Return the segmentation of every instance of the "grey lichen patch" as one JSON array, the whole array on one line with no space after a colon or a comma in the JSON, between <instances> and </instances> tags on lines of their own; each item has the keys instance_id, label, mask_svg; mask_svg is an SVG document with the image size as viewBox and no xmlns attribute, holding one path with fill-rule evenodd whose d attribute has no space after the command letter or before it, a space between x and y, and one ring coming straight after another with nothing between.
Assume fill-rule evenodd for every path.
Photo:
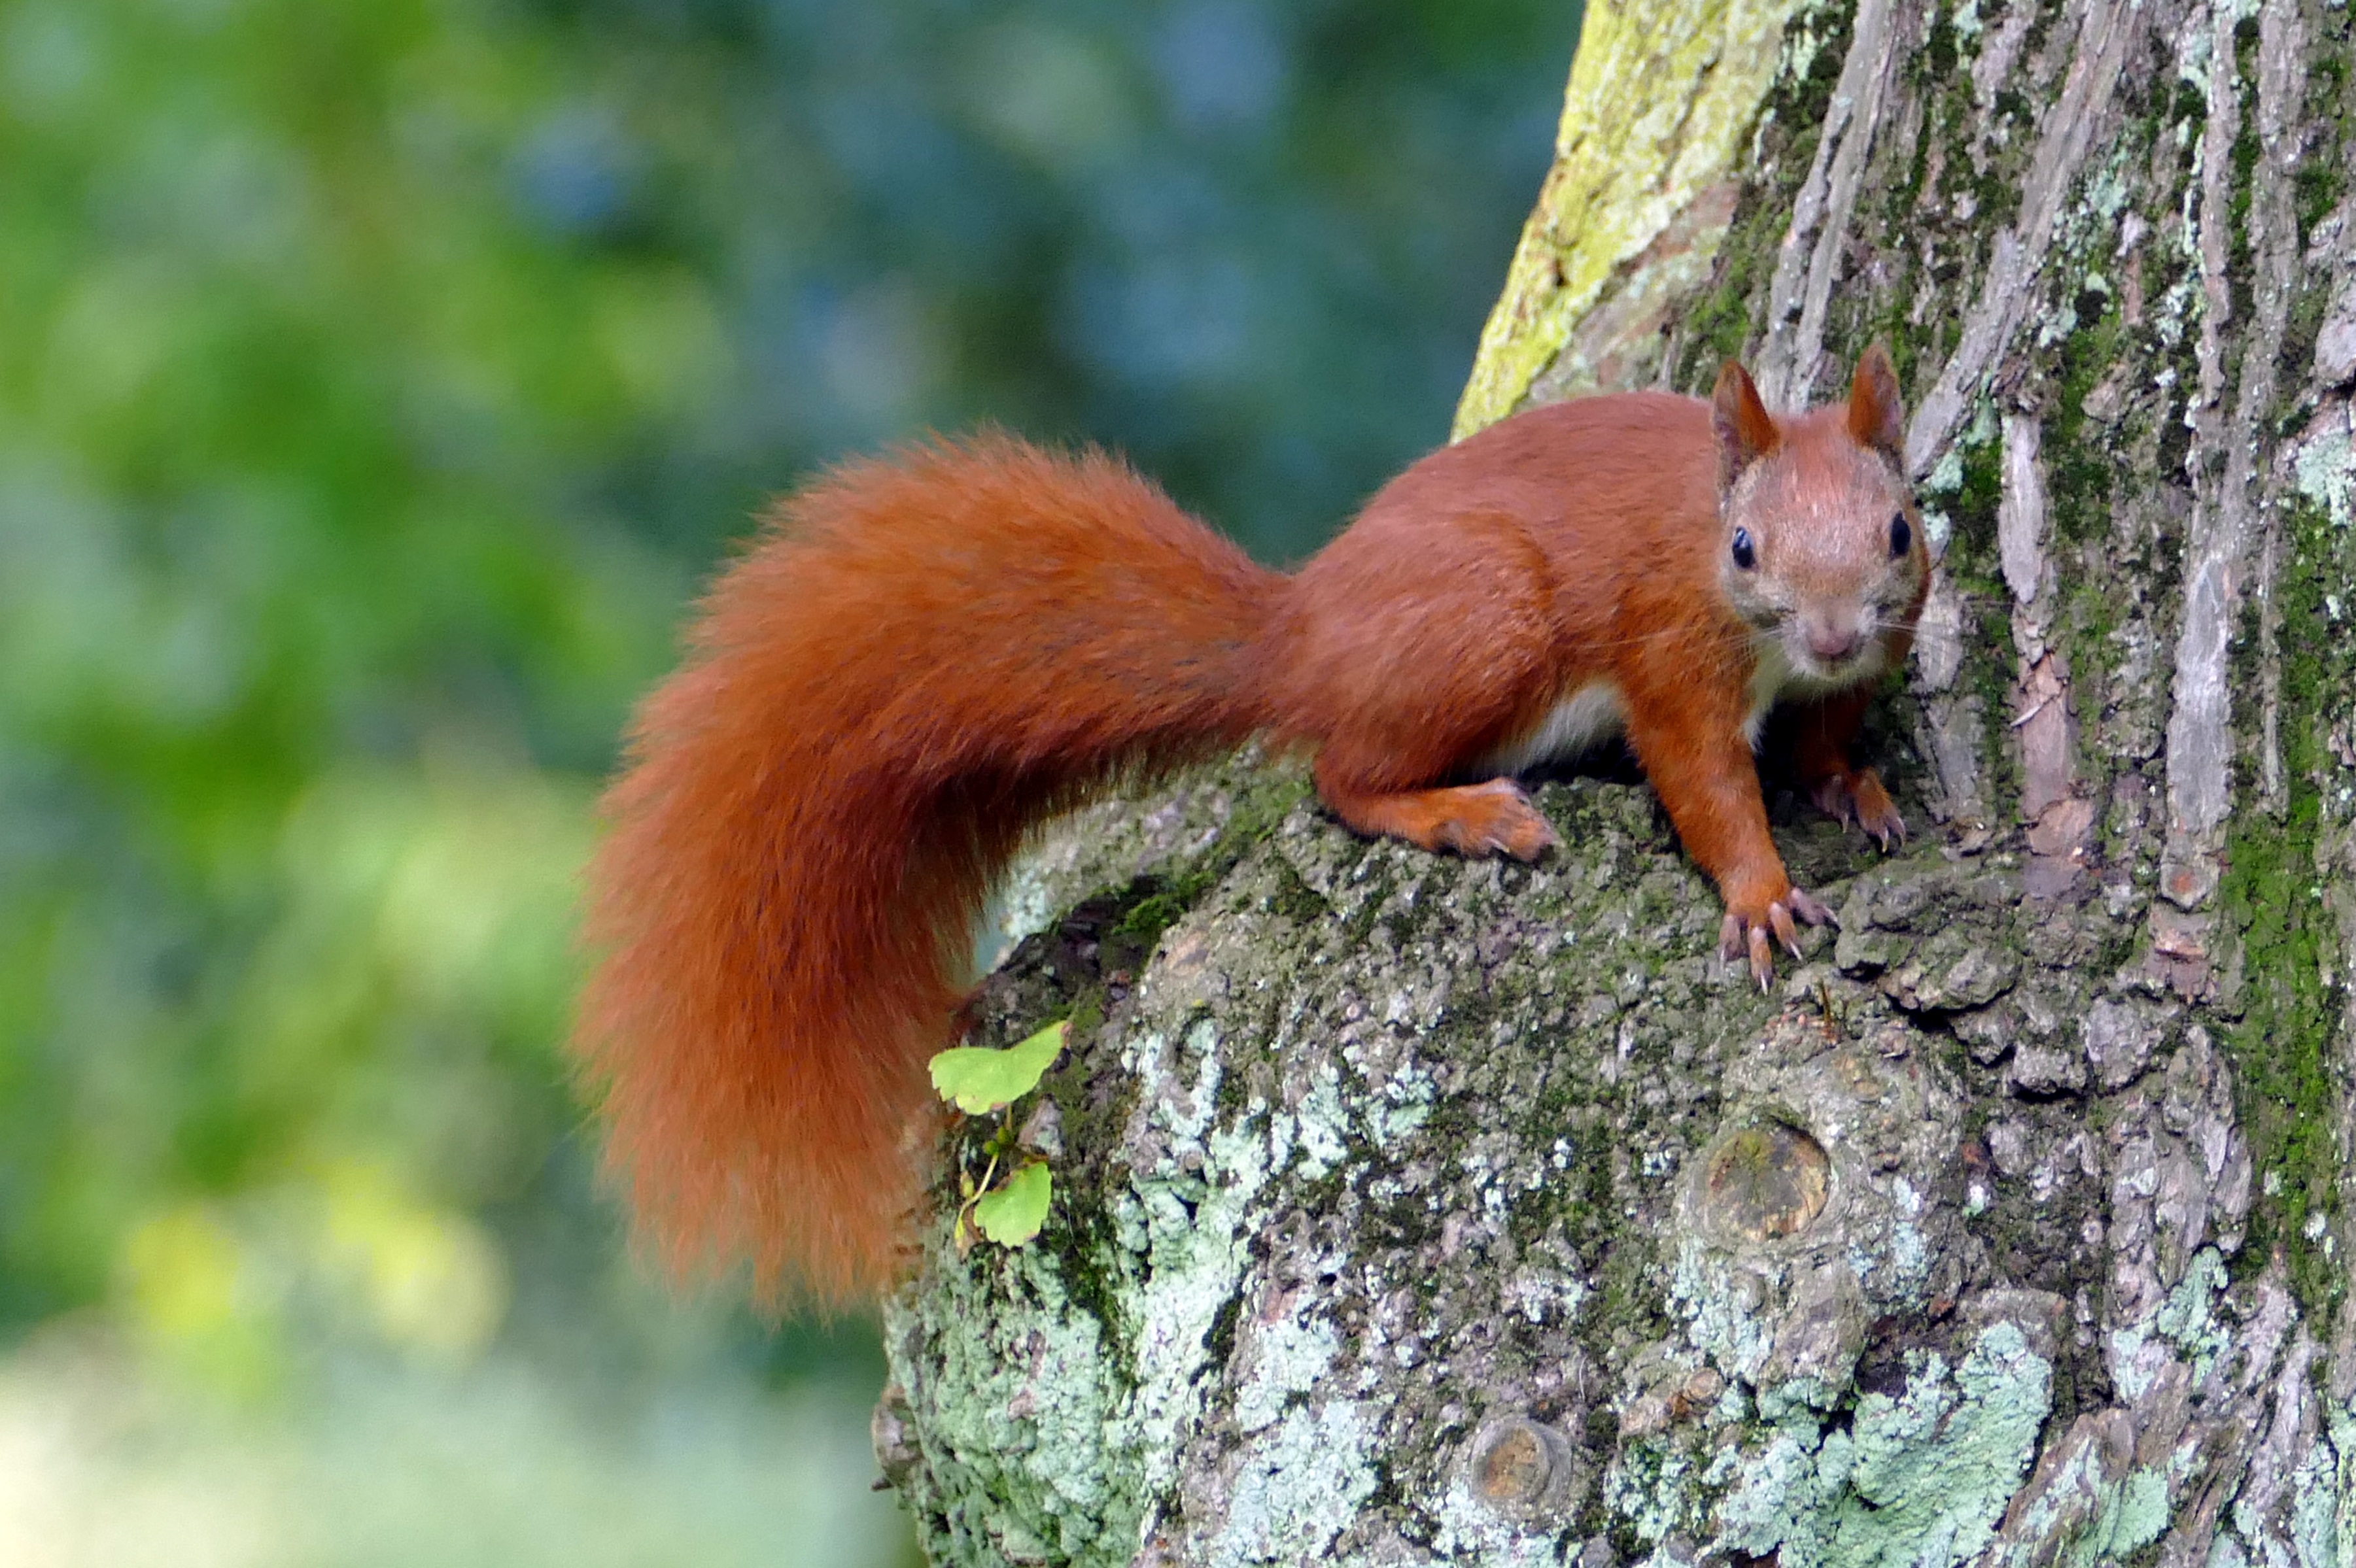
<instances>
[{"instance_id":1,"label":"grey lichen patch","mask_svg":"<svg viewBox=\"0 0 2356 1568\"><path fill-rule=\"evenodd\" d=\"M988 1253L988 1270L940 1282L944 1310L918 1317L899 1307L887 1315L887 1338L903 1377L909 1424L919 1432L919 1460L901 1484L911 1501L925 1511L937 1558L969 1562L1089 1562L1099 1543L1134 1535L1139 1458L1134 1447L1107 1445L1103 1436L1123 1403L1098 1324L1071 1303L1044 1253Z\"/></svg>"},{"instance_id":2,"label":"grey lichen patch","mask_svg":"<svg viewBox=\"0 0 2356 1568\"><path fill-rule=\"evenodd\" d=\"M2170 1367L2181 1360L2196 1383L2214 1371L2219 1357L2231 1349L2232 1337L2217 1313L2217 1298L2227 1281L2222 1258L2211 1249L2202 1249L2184 1279L2148 1317L2119 1328L2112 1334L2108 1349L2114 1384L2129 1402L2141 1400L2159 1384Z\"/></svg>"},{"instance_id":3,"label":"grey lichen patch","mask_svg":"<svg viewBox=\"0 0 2356 1568\"><path fill-rule=\"evenodd\" d=\"M2340 1568L2356 1562L2356 1399L2352 1399L2329 1417L2329 1433L2337 1463L2336 1483L2332 1489L2336 1499L2330 1535L2323 1537L2319 1520L2316 1560L2339 1564Z\"/></svg>"},{"instance_id":4,"label":"grey lichen patch","mask_svg":"<svg viewBox=\"0 0 2356 1568\"><path fill-rule=\"evenodd\" d=\"M2344 417L2328 421L2297 450L2292 461L2297 490L2309 504L2319 508L2336 528L2345 529L2356 519L2356 459Z\"/></svg>"},{"instance_id":5,"label":"grey lichen patch","mask_svg":"<svg viewBox=\"0 0 2356 1568\"><path fill-rule=\"evenodd\" d=\"M2028 1568L2056 1562L2084 1568L2126 1558L2157 1540L2168 1525L2168 1482L2158 1468L2136 1464L2134 1421L2123 1409L2080 1416L2057 1441L2050 1444L2031 1479L2014 1500L1989 1555L1991 1568Z\"/></svg>"},{"instance_id":6,"label":"grey lichen patch","mask_svg":"<svg viewBox=\"0 0 2356 1568\"><path fill-rule=\"evenodd\" d=\"M1870 1392L1858 1400L1847 1429L1801 1434L1776 1431L1753 1464L1723 1463L1741 1478L1719 1507L1716 1550L1758 1558L1774 1552L1787 1568L1916 1568L1965 1562L1991 1542L2008 1502L2028 1467L2051 1404L2051 1368L2012 1322L1989 1325L1955 1366L1933 1350L1908 1352L1903 1384L1896 1392Z\"/></svg>"},{"instance_id":7,"label":"grey lichen patch","mask_svg":"<svg viewBox=\"0 0 2356 1568\"><path fill-rule=\"evenodd\" d=\"M1355 1522L1362 1506L1377 1483L1369 1462L1374 1425L1355 1401L1339 1399L1290 1410L1275 1428L1254 1436L1230 1463L1221 1522L1192 1556L1208 1568L1240 1568L1253 1563L1326 1561L1335 1541Z\"/></svg>"}]
</instances>

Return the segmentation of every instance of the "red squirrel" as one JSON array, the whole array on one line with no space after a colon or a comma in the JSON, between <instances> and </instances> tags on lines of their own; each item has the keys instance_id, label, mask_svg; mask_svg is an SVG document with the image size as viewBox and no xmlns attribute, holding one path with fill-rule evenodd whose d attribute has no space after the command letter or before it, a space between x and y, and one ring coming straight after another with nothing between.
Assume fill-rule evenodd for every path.
<instances>
[{"instance_id":1,"label":"red squirrel","mask_svg":"<svg viewBox=\"0 0 2356 1568\"><path fill-rule=\"evenodd\" d=\"M1707 401L1654 392L1592 396L1526 411L1414 464L1294 575L1262 568L1113 458L1055 453L996 434L841 465L778 506L759 545L718 578L690 637L690 658L637 713L626 765L603 802L613 827L591 864L586 937L597 953L574 1036L644 1233L685 1274L746 1259L766 1298L796 1283L825 1304L852 1301L888 1285L922 1171L927 1058L950 1042L965 997L971 928L993 883L1040 823L1115 784L1226 752L1256 735L1312 754L1316 793L1344 825L1435 849L1534 859L1557 840L1512 773L1622 731L1690 854L1723 895L1722 950L1767 984L1773 939L1797 954L1795 920L1822 924L1829 912L1791 882L1769 833L1753 751L1771 704L1797 706L1795 763L1816 803L1888 843L1905 829L1881 782L1850 754L1872 690L1907 655L1929 565L1902 466L1902 407L1895 370L1879 345L1861 357L1846 401L1778 419L1731 360Z\"/></svg>"}]
</instances>

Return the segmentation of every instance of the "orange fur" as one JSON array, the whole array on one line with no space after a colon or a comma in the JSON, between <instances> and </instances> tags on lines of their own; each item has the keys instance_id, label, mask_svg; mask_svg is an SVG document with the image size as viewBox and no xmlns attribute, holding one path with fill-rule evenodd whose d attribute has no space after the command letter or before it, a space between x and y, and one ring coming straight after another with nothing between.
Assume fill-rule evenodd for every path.
<instances>
[{"instance_id":1,"label":"orange fur","mask_svg":"<svg viewBox=\"0 0 2356 1568\"><path fill-rule=\"evenodd\" d=\"M1409 468L1294 578L1264 571L1114 460L1052 455L1003 436L932 444L839 469L784 503L761 543L719 580L703 607L687 665L646 702L606 808L615 827L590 869L588 938L603 955L584 994L575 1037L642 1227L680 1273L748 1259L765 1296L797 1284L825 1302L851 1301L887 1285L924 1162L926 1060L953 1035L971 925L990 888L1032 828L1115 781L1221 752L1256 733L1316 752L1319 793L1350 827L1467 853L1541 854L1553 834L1495 761L1528 751L1561 703L1603 688L1687 847L1726 899L1728 944L1765 980L1769 941L1823 911L1789 882L1768 832L1751 748L1754 674L1811 624L1867 627L1870 656L1810 679L1802 769L1825 801L1885 833L1901 828L1878 780L1848 761L1868 681L1904 654L1927 570L1917 520L1910 551L1890 550L1891 507L1914 516L1890 453L1901 421L1894 373L1877 349L1860 366L1847 406L1778 421L1732 366L1714 403L1648 393L1580 400L1523 413ZM1727 564L1734 528L1758 535L1755 570Z\"/></svg>"},{"instance_id":2,"label":"orange fur","mask_svg":"<svg viewBox=\"0 0 2356 1568\"><path fill-rule=\"evenodd\" d=\"M1061 459L1000 438L842 466L784 505L763 543L721 579L703 606L690 663L650 698L635 724L631 763L604 803L615 827L590 869L588 939L605 954L582 1002L576 1034L640 1223L680 1273L747 1257L765 1296L795 1281L826 1302L851 1301L883 1285L920 1164L903 1147L926 1095L924 1061L951 1033L973 923L988 889L1032 825L1126 771L1163 766L1237 745L1265 723L1242 668L1278 580L1110 459Z\"/></svg>"}]
</instances>

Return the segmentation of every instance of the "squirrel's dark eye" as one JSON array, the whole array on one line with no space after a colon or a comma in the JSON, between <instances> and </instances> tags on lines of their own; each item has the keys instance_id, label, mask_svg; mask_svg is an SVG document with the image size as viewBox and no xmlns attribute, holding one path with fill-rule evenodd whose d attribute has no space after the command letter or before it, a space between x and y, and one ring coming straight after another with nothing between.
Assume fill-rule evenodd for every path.
<instances>
[{"instance_id":1,"label":"squirrel's dark eye","mask_svg":"<svg viewBox=\"0 0 2356 1568\"><path fill-rule=\"evenodd\" d=\"M1890 552L1892 558L1904 557L1910 549L1912 537L1911 528L1903 514L1893 517L1890 529Z\"/></svg>"},{"instance_id":2,"label":"squirrel's dark eye","mask_svg":"<svg viewBox=\"0 0 2356 1568\"><path fill-rule=\"evenodd\" d=\"M1755 567L1756 560L1754 546L1747 529L1739 528L1733 533L1731 540L1731 555L1734 562L1739 569L1749 571Z\"/></svg>"}]
</instances>

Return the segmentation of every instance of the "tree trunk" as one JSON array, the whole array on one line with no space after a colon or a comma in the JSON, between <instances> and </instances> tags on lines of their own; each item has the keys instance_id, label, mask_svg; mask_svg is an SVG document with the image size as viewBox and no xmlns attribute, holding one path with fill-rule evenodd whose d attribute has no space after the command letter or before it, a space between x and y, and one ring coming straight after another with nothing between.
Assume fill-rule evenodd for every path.
<instances>
[{"instance_id":1,"label":"tree trunk","mask_svg":"<svg viewBox=\"0 0 2356 1568\"><path fill-rule=\"evenodd\" d=\"M1056 1209L1031 1246L951 1245L952 1174L916 1280L888 1308L894 1383L878 1414L879 1447L938 1563L1836 1563L1874 1568L2152 1561L2194 1568L2356 1568L2356 546L2349 383L2356 379L2356 253L2347 197L2350 27L2345 0L1964 0L1952 10L1773 0L1590 0L1555 166L1484 343L1461 425L1593 386L1706 388L1721 355L1747 356L1772 401L1826 396L1869 340L1890 342L1913 408L1907 449L1941 557L1913 666L1870 733L1918 836L1890 859L1777 797L1775 829L1797 880L1828 893L1842 923L1771 997L1712 956L1718 904L1633 778L1577 777L1541 793L1567 848L1542 868L1465 863L1353 838L1322 818L1297 775L1240 763L1145 805L1098 808L1031 871L1012 902L1027 939L985 991L985 1035L1012 1039L1066 1009L1076 1022L1033 1140L1055 1148ZM972 1128L951 1135L948 1163L978 1170Z\"/></svg>"}]
</instances>

